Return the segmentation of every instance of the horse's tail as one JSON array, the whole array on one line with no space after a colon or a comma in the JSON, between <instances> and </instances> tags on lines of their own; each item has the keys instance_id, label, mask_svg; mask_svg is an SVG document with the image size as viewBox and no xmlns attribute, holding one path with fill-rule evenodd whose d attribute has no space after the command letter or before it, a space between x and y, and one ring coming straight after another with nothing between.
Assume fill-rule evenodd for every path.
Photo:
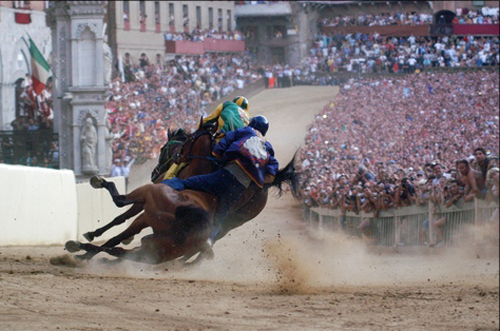
<instances>
[{"instance_id":1,"label":"horse's tail","mask_svg":"<svg viewBox=\"0 0 500 331\"><path fill-rule=\"evenodd\" d=\"M291 160L284 168L279 170L276 175L274 181L270 184L265 184L263 189L268 189L272 187L277 188L279 192L278 195L281 196L284 191L281 185L285 182L290 186L293 196L297 197L299 186L300 185L299 180L299 173L295 171L295 163L297 152L296 152Z\"/></svg>"},{"instance_id":2,"label":"horse's tail","mask_svg":"<svg viewBox=\"0 0 500 331\"><path fill-rule=\"evenodd\" d=\"M176 244L180 246L192 235L201 236L210 229L210 216L208 212L201 208L189 206L180 206L176 208L175 215L175 219L172 225L172 229L174 229L173 238Z\"/></svg>"}]
</instances>

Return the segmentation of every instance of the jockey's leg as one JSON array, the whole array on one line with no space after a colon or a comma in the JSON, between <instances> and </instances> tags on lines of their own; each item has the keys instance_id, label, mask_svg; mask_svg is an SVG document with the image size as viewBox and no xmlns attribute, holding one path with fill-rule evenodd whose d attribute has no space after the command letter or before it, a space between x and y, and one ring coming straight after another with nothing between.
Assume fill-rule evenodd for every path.
<instances>
[{"instance_id":1,"label":"jockey's leg","mask_svg":"<svg viewBox=\"0 0 500 331\"><path fill-rule=\"evenodd\" d=\"M163 178L163 180L167 180L176 177L180 170L184 168L187 164L187 162L183 162L179 164L175 163L171 166L165 174Z\"/></svg>"},{"instance_id":2,"label":"jockey's leg","mask_svg":"<svg viewBox=\"0 0 500 331\"><path fill-rule=\"evenodd\" d=\"M217 197L218 203L214 219L213 228L208 240L202 249L202 253L205 253L209 258L213 258L213 252L211 248L216 238L220 231L221 226L221 222L228 214L231 209L235 204L243 195L246 188L227 170L222 169L210 174L197 176L184 179L174 178L170 180L166 180L161 182L170 186L175 190L181 191L187 189L202 191L208 193Z\"/></svg>"}]
</instances>

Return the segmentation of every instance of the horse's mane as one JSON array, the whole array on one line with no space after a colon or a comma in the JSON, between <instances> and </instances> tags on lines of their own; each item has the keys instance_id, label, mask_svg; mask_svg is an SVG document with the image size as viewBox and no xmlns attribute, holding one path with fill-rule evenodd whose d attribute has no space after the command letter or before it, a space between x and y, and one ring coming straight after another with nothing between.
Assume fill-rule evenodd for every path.
<instances>
[{"instance_id":1,"label":"horse's mane","mask_svg":"<svg viewBox=\"0 0 500 331\"><path fill-rule=\"evenodd\" d=\"M179 141L184 141L188 139L189 135L181 128L177 129L171 128L169 128L167 132L168 136L168 141L174 141L172 140Z\"/></svg>"}]
</instances>

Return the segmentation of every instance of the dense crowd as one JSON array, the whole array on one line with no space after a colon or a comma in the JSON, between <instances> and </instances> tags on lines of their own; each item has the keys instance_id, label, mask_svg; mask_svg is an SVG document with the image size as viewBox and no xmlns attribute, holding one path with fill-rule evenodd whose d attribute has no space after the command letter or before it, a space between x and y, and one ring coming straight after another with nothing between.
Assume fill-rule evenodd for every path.
<instances>
[{"instance_id":1,"label":"dense crowd","mask_svg":"<svg viewBox=\"0 0 500 331\"><path fill-rule=\"evenodd\" d=\"M432 13L423 11L420 12L413 11L409 12L389 12L373 14L345 15L326 16L318 18L318 26L321 31L321 27L366 26L407 25L413 25L430 24L434 23L434 17ZM477 10L470 10L467 8L457 8L457 14L451 23L456 24L498 24L499 8L490 8L485 6ZM437 23L445 23L444 17L437 17Z\"/></svg>"},{"instance_id":2,"label":"dense crowd","mask_svg":"<svg viewBox=\"0 0 500 331\"><path fill-rule=\"evenodd\" d=\"M229 40L243 40L244 36L238 30L228 31L219 31L212 29L200 30L202 29L193 29L192 33L186 32L176 32L178 33L167 32L164 34L165 40L170 41L179 41L183 40L188 41L201 42L208 38L220 39Z\"/></svg>"},{"instance_id":3,"label":"dense crowd","mask_svg":"<svg viewBox=\"0 0 500 331\"><path fill-rule=\"evenodd\" d=\"M498 16L499 18L499 8L490 8L485 6L478 10L470 10L467 8L457 8L456 12L457 16L453 20L453 24L499 24Z\"/></svg>"},{"instance_id":4,"label":"dense crowd","mask_svg":"<svg viewBox=\"0 0 500 331\"><path fill-rule=\"evenodd\" d=\"M0 153L0 161L9 164L21 164L31 166L52 167L57 168L59 155L58 146L58 142L53 139L52 130L53 132L52 87L52 80L49 80L44 88L37 91L35 91L31 77L27 74L21 84L16 89L16 117L11 123L13 133L3 135L1 140Z\"/></svg>"},{"instance_id":5,"label":"dense crowd","mask_svg":"<svg viewBox=\"0 0 500 331\"><path fill-rule=\"evenodd\" d=\"M331 36L321 36L310 51L310 56L303 64L312 72L357 72L366 73L389 72L401 72L412 73L417 70L421 71L431 67L466 67L495 66L499 64L499 36L491 37L456 36L435 38L411 36L407 38L403 37L383 37L379 34L358 34L339 35Z\"/></svg>"},{"instance_id":6,"label":"dense crowd","mask_svg":"<svg viewBox=\"0 0 500 331\"><path fill-rule=\"evenodd\" d=\"M371 14L361 14L356 16L352 15L338 15L331 17L323 17L318 19L318 24L320 27L325 26L330 26L334 27L339 26L351 26L362 25L368 26L391 25L408 25L431 24L433 20L433 16L432 13L419 12L385 12L387 13Z\"/></svg>"},{"instance_id":7,"label":"dense crowd","mask_svg":"<svg viewBox=\"0 0 500 331\"><path fill-rule=\"evenodd\" d=\"M157 157L160 147L166 140L166 135L168 127L182 127L189 131L196 127L198 118L212 111L207 105L263 77L275 80L275 87L287 87L297 85L345 85L339 99L324 109L324 116L331 118L329 112L341 110L337 104L343 104L350 112L337 112L342 116L357 114L359 120L373 115L358 112L364 108L357 95L381 104L380 109L397 109L399 115L403 106L416 111L413 107L422 93L428 101L418 104L418 109L424 111L425 115L410 112L409 118L414 119L413 125L425 121L431 106L436 103L449 112L455 107L443 98L452 94L464 99L457 103L468 101L463 91L457 90L457 85L468 91L469 86L465 83L446 85L457 78L445 74L409 76L387 79L348 82L328 73L418 73L432 67L461 67L496 66L499 62L499 36L491 37L456 36L435 38L425 37L383 37L376 33L370 34L347 34L325 35L319 36L310 51L310 55L300 64L295 66L280 64L258 66L252 56L209 54L198 56L179 56L166 64L159 56L153 65L144 53L135 63L129 54L125 54L123 75L115 78L110 84L112 96L106 105L111 125L110 131L113 138L113 159L127 167L132 160L139 161ZM28 76L18 99L18 115L12 126L15 131L32 131L52 128L53 119L50 81L39 97L34 93ZM387 13L378 15L340 16L319 20L324 25L360 25L423 24L432 21L432 15L427 13ZM165 40L179 40L202 41L206 38L241 40L242 36L238 31L228 32L195 29L190 33L165 33ZM457 23L479 23L498 22L498 8L484 8L478 11L463 9L457 11ZM28 154L20 163L31 165L50 164L53 155L56 161L58 155L57 143L46 156L40 157L43 161ZM484 82L480 73L457 77L475 86L474 78ZM393 90L401 91L400 82L404 98L389 98L386 94ZM425 148L427 152L432 151L429 163L434 159L442 159L433 146ZM372 151L374 156L385 158L387 149L377 146L378 150ZM460 143L485 146L491 151L493 146L469 140ZM348 147L358 142L352 136L341 144ZM477 97L479 102L491 104L490 96ZM348 95L358 101L350 103L341 98ZM247 1L248 4L274 3L272 1ZM376 98L370 90L383 89ZM487 131L497 135L497 125ZM4 149L8 150L9 140L3 139ZM480 93L490 93L491 85ZM360 107L355 111L351 111L354 103ZM436 130L438 126L427 128L428 132ZM409 125L404 121L400 121L398 125ZM341 130L341 135L348 135L347 131ZM333 143L331 137L323 140ZM357 146L366 152L366 146ZM400 162L396 156L390 160ZM486 123L495 122L490 117ZM452 160L445 156L444 162ZM408 169L408 164L400 164ZM9 156L11 152L1 154Z\"/></svg>"},{"instance_id":8,"label":"dense crowd","mask_svg":"<svg viewBox=\"0 0 500 331\"><path fill-rule=\"evenodd\" d=\"M480 71L469 73L426 73L401 77L351 80L331 102L322 109L310 127L302 153L302 170L306 175L302 193L306 206L321 206L346 210L372 212L376 215L380 210L424 203L431 199L447 205L451 201L468 201L474 197L498 200L498 185L492 185L495 175L498 184L499 119L499 84L497 72L487 73Z\"/></svg>"},{"instance_id":9,"label":"dense crowd","mask_svg":"<svg viewBox=\"0 0 500 331\"><path fill-rule=\"evenodd\" d=\"M118 162L139 159L156 158L161 147L167 140L166 134L169 127L181 127L188 131L195 129L201 116L209 114L213 109L206 109L207 105L259 79L260 75L253 70L254 64L248 56L230 55L203 55L201 56L178 56L166 66L151 64L146 60L134 65L126 66L125 83L120 76L115 78L111 84L112 98L106 104L111 124L111 132L114 137L113 148L114 159Z\"/></svg>"}]
</instances>

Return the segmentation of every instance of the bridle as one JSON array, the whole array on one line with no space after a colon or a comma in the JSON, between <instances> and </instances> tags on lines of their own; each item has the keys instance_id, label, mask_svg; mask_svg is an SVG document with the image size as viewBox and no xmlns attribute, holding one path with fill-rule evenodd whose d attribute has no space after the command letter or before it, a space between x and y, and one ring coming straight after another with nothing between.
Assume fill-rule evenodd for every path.
<instances>
[{"instance_id":1,"label":"bridle","mask_svg":"<svg viewBox=\"0 0 500 331\"><path fill-rule=\"evenodd\" d=\"M184 162L188 162L193 159L204 159L216 163L216 164L220 162L220 160L214 157L208 156L203 156L191 155L193 146L196 141L201 137L205 135L209 135L211 142L211 148L213 149L215 145L215 139L217 134L215 134L207 130L203 130L205 131L196 132L188 138L188 140L184 143L179 152L175 156L175 161L173 161L177 163ZM184 154L185 145L189 145L188 153ZM190 144L187 143L190 142Z\"/></svg>"},{"instance_id":2,"label":"bridle","mask_svg":"<svg viewBox=\"0 0 500 331\"><path fill-rule=\"evenodd\" d=\"M201 156L191 155L193 146L195 141L202 136L206 134L210 136L211 142L212 151L215 145L215 140L218 134L219 133L213 133L206 128L213 128L216 126L213 124L205 124L204 128L205 130L201 131L188 135L188 137L183 139L182 141L176 140L169 141L162 149L160 156L160 162L153 171L151 176L153 181L157 179L161 174L169 168L171 164L175 163L179 164L183 162L188 162L193 159L204 159L212 162L217 165L220 161L219 159L209 156ZM179 151L168 158L166 161L162 162L161 160L164 154L164 151L168 151L173 144L180 144L182 148L175 148L179 150ZM184 150L189 141L189 152L184 156Z\"/></svg>"},{"instance_id":3,"label":"bridle","mask_svg":"<svg viewBox=\"0 0 500 331\"><path fill-rule=\"evenodd\" d=\"M169 156L169 149L174 145L182 145L186 142L184 141L172 140L173 141L168 141L161 151L158 165L155 167L152 173L152 179L154 180L165 171L169 169L170 163L174 158L177 154ZM166 153L169 157L166 161L162 161L163 158Z\"/></svg>"}]
</instances>

